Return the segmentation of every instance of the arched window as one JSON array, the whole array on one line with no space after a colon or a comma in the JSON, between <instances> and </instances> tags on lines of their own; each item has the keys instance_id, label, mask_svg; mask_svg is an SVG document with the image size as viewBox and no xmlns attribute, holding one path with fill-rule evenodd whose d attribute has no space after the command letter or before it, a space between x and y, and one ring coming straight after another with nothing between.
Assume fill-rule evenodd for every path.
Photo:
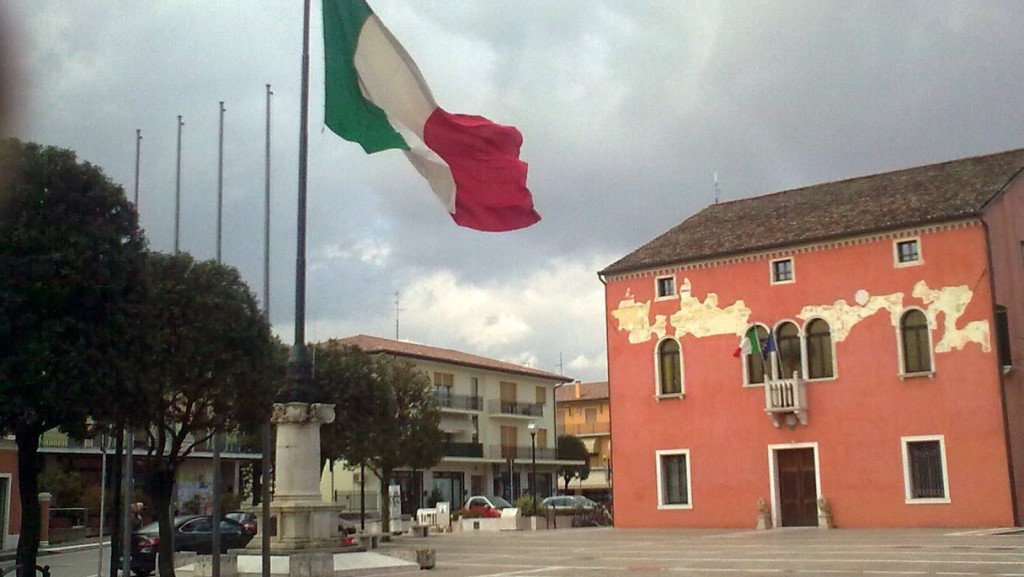
<instances>
[{"instance_id":1,"label":"arched window","mask_svg":"<svg viewBox=\"0 0 1024 577\"><path fill-rule=\"evenodd\" d=\"M814 319L806 326L806 332L809 378L813 379L834 377L834 373L830 327L824 319Z\"/></svg>"},{"instance_id":2,"label":"arched window","mask_svg":"<svg viewBox=\"0 0 1024 577\"><path fill-rule=\"evenodd\" d=\"M669 338L664 340L659 344L657 352L658 372L658 394L663 395L682 394L682 381L681 358L679 343L675 339Z\"/></svg>"},{"instance_id":3,"label":"arched window","mask_svg":"<svg viewBox=\"0 0 1024 577\"><path fill-rule=\"evenodd\" d=\"M757 325L748 329L744 334L749 335L751 331L754 331L758 344L758 350L751 350L749 354L746 354L747 384L759 384L765 382L767 362L761 352L761 348L768 338L768 332L765 327Z\"/></svg>"},{"instance_id":4,"label":"arched window","mask_svg":"<svg viewBox=\"0 0 1024 577\"><path fill-rule=\"evenodd\" d=\"M785 322L778 326L775 332L775 344L778 355L779 367L779 378L790 379L795 373L802 374L802 358L799 331L796 325L791 322Z\"/></svg>"},{"instance_id":5,"label":"arched window","mask_svg":"<svg viewBox=\"0 0 1024 577\"><path fill-rule=\"evenodd\" d=\"M925 372L931 372L931 353L930 336L927 318L923 312L913 308L903 314L900 321L900 332L903 349L903 370L905 374Z\"/></svg>"}]
</instances>

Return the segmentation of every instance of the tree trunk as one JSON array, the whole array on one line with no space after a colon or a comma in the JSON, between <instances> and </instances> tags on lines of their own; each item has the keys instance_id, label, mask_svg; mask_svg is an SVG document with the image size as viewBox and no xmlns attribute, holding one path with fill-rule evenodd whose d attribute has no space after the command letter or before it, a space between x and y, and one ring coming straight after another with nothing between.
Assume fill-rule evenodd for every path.
<instances>
[{"instance_id":1,"label":"tree trunk","mask_svg":"<svg viewBox=\"0 0 1024 577\"><path fill-rule=\"evenodd\" d=\"M389 482L385 479L390 479L392 471L384 471L378 477L381 489L381 527L382 534L390 534L390 512L391 506L389 490Z\"/></svg>"},{"instance_id":2,"label":"tree trunk","mask_svg":"<svg viewBox=\"0 0 1024 577\"><path fill-rule=\"evenodd\" d=\"M16 562L20 567L18 577L34 577L40 539L41 517L38 494L39 490L38 479L42 463L38 450L41 432L32 430L16 431L16 442L18 449L18 475L22 515L20 535L16 555Z\"/></svg>"},{"instance_id":3,"label":"tree trunk","mask_svg":"<svg viewBox=\"0 0 1024 577\"><path fill-rule=\"evenodd\" d=\"M151 473L152 490L159 528L158 559L158 574L162 577L174 577L173 548L173 515L170 509L175 478L175 465L161 462L156 458L153 466L158 468Z\"/></svg>"}]
</instances>

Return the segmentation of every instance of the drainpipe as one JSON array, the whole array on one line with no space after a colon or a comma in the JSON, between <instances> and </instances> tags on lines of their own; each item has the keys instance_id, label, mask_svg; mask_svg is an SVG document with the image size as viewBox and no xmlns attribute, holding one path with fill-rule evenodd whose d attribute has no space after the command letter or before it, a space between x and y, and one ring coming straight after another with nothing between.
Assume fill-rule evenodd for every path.
<instances>
[{"instance_id":1,"label":"drainpipe","mask_svg":"<svg viewBox=\"0 0 1024 577\"><path fill-rule=\"evenodd\" d=\"M608 415L609 441L612 445L609 452L610 460L613 464L615 462L614 455L614 444L612 443L613 417L613 413L611 400L612 392L612 382L610 376L610 370L606 375L608 386ZM606 328L606 366L610 367L610 356L608 338L608 333ZM614 486L609 484L609 499L613 511L615 502L614 495ZM600 281L605 288L605 296L607 296L607 279L599 272L598 277Z\"/></svg>"},{"instance_id":2,"label":"drainpipe","mask_svg":"<svg viewBox=\"0 0 1024 577\"><path fill-rule=\"evenodd\" d=\"M1007 403L1005 375L999 362L999 356L998 351L995 356L996 370L999 380L999 385L1005 448L1007 456L1007 461L1011 502L1014 526L1021 526L1021 520L1018 511L1018 500L1016 490L1016 481L1015 477ZM990 318L995 320L995 313L997 304L996 300L990 230L984 218L978 218L984 230L990 294Z\"/></svg>"}]
</instances>

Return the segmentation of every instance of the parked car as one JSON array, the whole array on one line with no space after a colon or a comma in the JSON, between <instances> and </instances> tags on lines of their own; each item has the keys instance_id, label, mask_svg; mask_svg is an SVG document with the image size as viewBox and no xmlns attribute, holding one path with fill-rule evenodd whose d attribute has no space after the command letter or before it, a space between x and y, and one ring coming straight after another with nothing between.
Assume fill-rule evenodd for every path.
<instances>
[{"instance_id":1,"label":"parked car","mask_svg":"<svg viewBox=\"0 0 1024 577\"><path fill-rule=\"evenodd\" d=\"M594 510L602 508L602 505L584 496L578 495L558 495L545 498L541 502L541 506L558 510L575 510L579 509Z\"/></svg>"},{"instance_id":2,"label":"parked car","mask_svg":"<svg viewBox=\"0 0 1024 577\"><path fill-rule=\"evenodd\" d=\"M246 529L252 533L256 533L258 525L257 526L258 518L254 512L240 511L231 511L225 514L225 518L234 520L243 525Z\"/></svg>"},{"instance_id":3,"label":"parked car","mask_svg":"<svg viewBox=\"0 0 1024 577\"><path fill-rule=\"evenodd\" d=\"M464 505L463 509L469 511L477 511L482 512L485 517L501 517L501 510L514 507L509 502L500 496L490 495L478 495L469 497Z\"/></svg>"},{"instance_id":4,"label":"parked car","mask_svg":"<svg viewBox=\"0 0 1024 577\"><path fill-rule=\"evenodd\" d=\"M173 551L193 551L199 554L210 554L212 550L212 517L207 514L175 517L172 530ZM153 522L134 532L132 536L131 571L138 577L152 574L156 568L156 558L159 542L159 525ZM245 547L253 537L254 533L247 530L240 522L226 518L220 521L220 548L222 552Z\"/></svg>"}]
</instances>

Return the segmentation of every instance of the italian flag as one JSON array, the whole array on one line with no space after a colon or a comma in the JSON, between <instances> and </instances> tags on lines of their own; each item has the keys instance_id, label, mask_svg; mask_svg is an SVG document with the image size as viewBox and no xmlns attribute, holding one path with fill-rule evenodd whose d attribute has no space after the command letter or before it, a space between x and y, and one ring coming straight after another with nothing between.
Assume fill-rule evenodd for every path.
<instances>
[{"instance_id":1,"label":"italian flag","mask_svg":"<svg viewBox=\"0 0 1024 577\"><path fill-rule=\"evenodd\" d=\"M527 165L519 157L523 137L515 127L498 125L483 117L449 113L437 105L418 68L409 55L363 0L323 0L323 17L325 64L325 122L328 128L343 138L360 144L368 154L388 149L401 149L424 178L458 225L478 230L497 232L524 228L541 220L526 185Z\"/></svg>"}]
</instances>

